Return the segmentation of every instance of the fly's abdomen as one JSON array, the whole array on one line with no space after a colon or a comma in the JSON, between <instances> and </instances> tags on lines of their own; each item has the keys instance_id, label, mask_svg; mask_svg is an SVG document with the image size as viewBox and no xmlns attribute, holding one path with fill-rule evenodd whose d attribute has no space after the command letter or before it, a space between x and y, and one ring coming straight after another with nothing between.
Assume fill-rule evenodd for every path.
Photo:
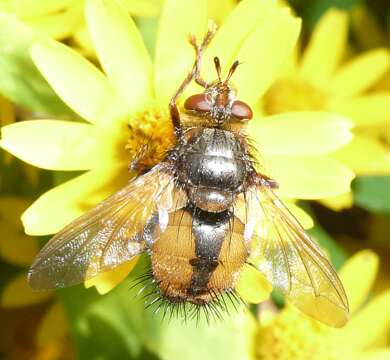
<instances>
[{"instance_id":1,"label":"fly's abdomen","mask_svg":"<svg viewBox=\"0 0 390 360\"><path fill-rule=\"evenodd\" d=\"M238 275L248 256L248 250L242 236L243 226L238 220L234 220L232 213L228 211L221 213L208 213L192 207L170 214L168 228L152 246L152 269L154 277L162 295L172 303L189 302L196 304L205 304L211 301L228 290L234 288Z\"/></svg>"}]
</instances>

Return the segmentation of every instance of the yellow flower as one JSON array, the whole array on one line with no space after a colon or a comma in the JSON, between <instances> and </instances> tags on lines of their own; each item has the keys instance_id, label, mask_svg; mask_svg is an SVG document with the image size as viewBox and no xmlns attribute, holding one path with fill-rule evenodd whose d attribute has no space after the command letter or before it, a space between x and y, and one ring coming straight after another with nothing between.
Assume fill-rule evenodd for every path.
<instances>
[{"instance_id":1,"label":"yellow flower","mask_svg":"<svg viewBox=\"0 0 390 360\"><path fill-rule=\"evenodd\" d=\"M348 24L347 14L339 10L329 10L320 20L315 29L305 50L300 55L299 50L295 48L295 53L286 64L278 79L269 90L263 99L262 107L265 114L276 114L299 110L312 110L331 111L351 118L355 125L354 131L355 135L352 141L334 154L334 158L340 160L350 168L358 175L375 175L390 174L390 147L384 145L379 136L373 135L373 130L378 129L383 136L385 129L390 129L390 91L384 91L368 92L389 69L390 63L390 58L388 50L384 48L377 48L366 52L350 59L346 63L342 63L347 48ZM327 199L326 204L336 209L350 205L352 201L350 194L346 194L341 197Z\"/></svg>"},{"instance_id":2,"label":"yellow flower","mask_svg":"<svg viewBox=\"0 0 390 360\"><path fill-rule=\"evenodd\" d=\"M353 34L360 48L365 49L363 50L372 49L378 47L390 47L390 16L387 17L387 26L383 29L376 18L364 4L360 4L354 8L351 15L351 25ZM390 126L383 127L379 126L378 127L370 129L373 136L375 136L385 141L389 147L390 143ZM374 86L375 91L390 93L390 67L386 74Z\"/></svg>"},{"instance_id":3,"label":"yellow flower","mask_svg":"<svg viewBox=\"0 0 390 360\"><path fill-rule=\"evenodd\" d=\"M32 331L26 336L33 337L32 342L32 346L37 353L42 354L47 352L51 354L57 354L57 359L61 355L57 353L64 350L62 345L68 335L68 325L63 307L59 302L53 301L48 302L53 296L53 292L35 292L31 290L27 283L27 273L26 269L31 263L38 252L39 248L37 240L24 234L20 218L21 213L32 203L28 199L17 197L1 197L0 202L0 260L20 268L19 274L12 278L4 287L0 295L0 310L2 313L2 324L5 328L9 329L14 317L23 312L30 306L41 304L44 309L43 315L39 315L34 321L38 322L36 331ZM9 310L14 310L14 315L9 319L4 314Z\"/></svg>"},{"instance_id":4,"label":"yellow flower","mask_svg":"<svg viewBox=\"0 0 390 360\"><path fill-rule=\"evenodd\" d=\"M82 52L89 55L94 55L94 50L86 27L84 15L84 0L5 0L0 5L0 10L6 11L14 14L19 17L22 21L30 26L38 32L57 40L66 40L77 48L82 49ZM148 17L153 17L157 16L162 6L163 0L114 0L119 2L124 8L128 12L135 16Z\"/></svg>"},{"instance_id":5,"label":"yellow flower","mask_svg":"<svg viewBox=\"0 0 390 360\"><path fill-rule=\"evenodd\" d=\"M260 325L255 344L257 359L262 360L304 360L308 359L325 360L384 360L390 358L390 350L388 336L390 320L390 289L368 301L368 297L376 276L378 265L378 256L370 250L365 250L358 253L348 260L340 272L341 280L345 286L349 301L352 317L348 324L343 329L336 329L325 326L313 319L307 317L291 306L287 306L278 314L262 322L260 314Z\"/></svg>"},{"instance_id":6,"label":"yellow flower","mask_svg":"<svg viewBox=\"0 0 390 360\"><path fill-rule=\"evenodd\" d=\"M238 0L208 0L208 13L210 18L214 20L215 20L218 25L223 23L223 22L228 16L237 4Z\"/></svg>"},{"instance_id":7,"label":"yellow flower","mask_svg":"<svg viewBox=\"0 0 390 360\"><path fill-rule=\"evenodd\" d=\"M13 103L6 98L0 95L0 126L10 125L16 121L16 111ZM30 183L33 185L37 185L39 178L39 171L34 167L26 163L22 163L23 170ZM3 164L0 165L3 167L4 174L6 171L6 167L12 163L13 157L9 154L4 152Z\"/></svg>"},{"instance_id":8,"label":"yellow flower","mask_svg":"<svg viewBox=\"0 0 390 360\"><path fill-rule=\"evenodd\" d=\"M129 174L128 165L146 138L153 145L148 154L149 166L161 160L161 154L172 145L173 135L171 122L167 112L167 104L193 63L194 56L187 34L192 33L201 39L207 28L207 0L167 1L161 17L153 65L133 20L111 0L91 0L86 2L86 18L104 74L72 49L52 40L42 41L33 46L31 53L36 66L64 102L85 119L86 123L61 121L48 119L22 122L4 127L2 133L1 146L19 158L36 166L52 170L87 170L83 174L43 194L21 217L28 235L55 234L67 224L125 184L134 174ZM346 143L351 139L349 122L333 114L311 112L299 114L289 114L253 120L249 126L251 137L261 145L262 161L269 173L281 184L280 195L287 198L314 199L348 192L353 174L344 166L325 155ZM217 33L205 55L203 74L208 80L216 77L212 57L219 55L226 70L236 58L243 62L235 79L240 98L252 105L257 101L258 94L265 91L298 37L300 22L285 9L268 0L243 0L235 9ZM97 284L100 292L107 292L127 275L135 262L130 262L112 273L103 273L87 285ZM200 92L194 84L188 93ZM296 210L298 217L303 211Z\"/></svg>"},{"instance_id":9,"label":"yellow flower","mask_svg":"<svg viewBox=\"0 0 390 360\"><path fill-rule=\"evenodd\" d=\"M370 11L367 6L361 3L354 7L351 16L351 25L353 34L360 48L367 50L368 49L372 49L377 47L390 46L390 27L387 27L387 34L386 29L382 29L378 21L375 17ZM388 23L390 20L388 17Z\"/></svg>"}]
</instances>

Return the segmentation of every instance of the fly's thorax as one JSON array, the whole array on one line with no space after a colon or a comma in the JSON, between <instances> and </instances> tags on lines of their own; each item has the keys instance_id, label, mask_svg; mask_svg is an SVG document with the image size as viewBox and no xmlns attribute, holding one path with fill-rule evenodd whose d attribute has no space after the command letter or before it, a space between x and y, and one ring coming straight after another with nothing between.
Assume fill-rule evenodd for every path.
<instances>
[{"instance_id":1,"label":"fly's thorax","mask_svg":"<svg viewBox=\"0 0 390 360\"><path fill-rule=\"evenodd\" d=\"M217 128L203 128L201 129L192 130L191 135L184 144L178 147L178 160L177 164L178 178L185 188L190 201L200 208L206 211L219 212L229 209L235 200L236 194L240 192L247 175L247 156L244 144L237 135L231 132Z\"/></svg>"},{"instance_id":2,"label":"fly's thorax","mask_svg":"<svg viewBox=\"0 0 390 360\"><path fill-rule=\"evenodd\" d=\"M242 237L243 225L240 221L234 218L231 212L227 211L218 214L205 212L199 209L189 208L170 214L169 223L167 229L155 243L151 250L152 267L153 275L163 297L174 303L187 301L196 304L204 304L215 299L215 297L234 287L240 270L247 259L248 253L247 246Z\"/></svg>"}]
</instances>

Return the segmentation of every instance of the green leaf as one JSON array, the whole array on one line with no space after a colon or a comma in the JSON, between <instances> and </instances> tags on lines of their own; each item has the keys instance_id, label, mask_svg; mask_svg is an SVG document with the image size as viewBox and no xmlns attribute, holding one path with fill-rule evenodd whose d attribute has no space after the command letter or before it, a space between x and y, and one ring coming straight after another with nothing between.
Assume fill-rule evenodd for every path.
<instances>
[{"instance_id":1,"label":"green leaf","mask_svg":"<svg viewBox=\"0 0 390 360\"><path fill-rule=\"evenodd\" d=\"M62 118L79 118L59 98L51 88L32 62L29 52L31 45L38 40L38 36L35 32L12 15L0 12L0 93L17 104L36 112L42 112L58 116Z\"/></svg>"},{"instance_id":2,"label":"green leaf","mask_svg":"<svg viewBox=\"0 0 390 360\"><path fill-rule=\"evenodd\" d=\"M253 354L252 343L255 337L257 326L255 319L243 306L237 313L234 309L228 314L224 314L222 319L211 320L209 324L204 318L197 323L195 319L184 322L183 319L172 319L168 322L163 330L161 343L159 349L159 353L162 360L196 360L200 359L207 360L234 360L238 359L245 360L253 359Z\"/></svg>"},{"instance_id":3,"label":"green leaf","mask_svg":"<svg viewBox=\"0 0 390 360\"><path fill-rule=\"evenodd\" d=\"M241 305L238 312L228 305L229 313L223 314L223 320L211 315L212 309L208 310L211 319L208 323L202 313L199 318L191 318L189 313L187 319L181 312L182 308L177 312L164 306L155 314L157 305L145 310L143 295L136 295L143 286L130 289L133 280L145 273L145 265L150 266L147 254L137 265L135 269L124 282L108 294L101 296L93 289L85 289L81 286L61 290L59 294L64 303L69 317L71 332L74 338L77 358L82 359L108 359L193 360L201 359L208 360L234 360L238 359L247 360L252 359L252 343L257 327L256 321L251 313Z\"/></svg>"},{"instance_id":4,"label":"green leaf","mask_svg":"<svg viewBox=\"0 0 390 360\"><path fill-rule=\"evenodd\" d=\"M86 290L83 285L58 291L68 313L71 330L75 343L77 358L94 360L113 359L156 359L154 353L158 347L159 330L161 326L160 319L153 315L152 311L145 310L143 300L136 293L135 289L130 290L131 281L144 272L145 262L141 261L128 279L108 294L102 296L98 294L94 288Z\"/></svg>"},{"instance_id":5,"label":"green leaf","mask_svg":"<svg viewBox=\"0 0 390 360\"><path fill-rule=\"evenodd\" d=\"M354 201L356 205L374 213L386 214L390 214L390 176L367 176L365 177L359 177L354 181L353 186Z\"/></svg>"}]
</instances>

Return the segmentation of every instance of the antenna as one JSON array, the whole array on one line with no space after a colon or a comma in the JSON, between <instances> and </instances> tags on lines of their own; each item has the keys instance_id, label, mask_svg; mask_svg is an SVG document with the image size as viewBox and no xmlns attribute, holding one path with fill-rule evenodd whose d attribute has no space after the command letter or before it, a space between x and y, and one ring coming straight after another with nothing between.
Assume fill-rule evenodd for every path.
<instances>
[{"instance_id":1,"label":"antenna","mask_svg":"<svg viewBox=\"0 0 390 360\"><path fill-rule=\"evenodd\" d=\"M218 75L219 81L221 81L221 67L219 58L217 56L215 57L214 58L214 62L216 70Z\"/></svg>"},{"instance_id":2,"label":"antenna","mask_svg":"<svg viewBox=\"0 0 390 360\"><path fill-rule=\"evenodd\" d=\"M236 60L232 65L229 71L229 73L225 81L226 84L230 79L234 73L238 66L240 64L238 60Z\"/></svg>"}]
</instances>

